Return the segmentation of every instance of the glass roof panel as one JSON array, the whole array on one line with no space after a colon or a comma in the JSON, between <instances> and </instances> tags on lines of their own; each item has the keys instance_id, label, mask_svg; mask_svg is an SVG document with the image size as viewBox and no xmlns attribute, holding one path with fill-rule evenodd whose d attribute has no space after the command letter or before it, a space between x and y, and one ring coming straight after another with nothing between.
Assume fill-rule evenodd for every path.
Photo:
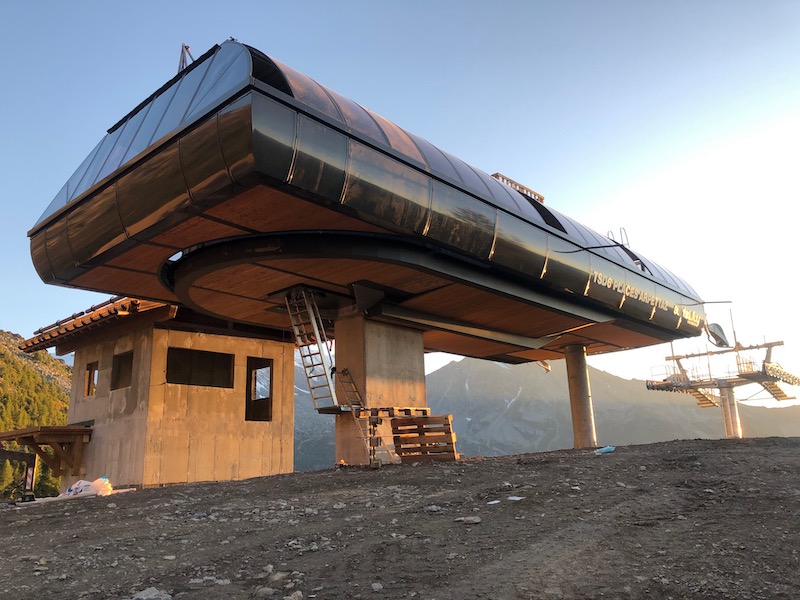
<instances>
[{"instance_id":1,"label":"glass roof panel","mask_svg":"<svg viewBox=\"0 0 800 600\"><path fill-rule=\"evenodd\" d=\"M152 101L150 109L147 113L143 122L127 150L121 164L125 164L148 147L151 139L162 119L165 111L177 89L177 84L166 90Z\"/></svg>"},{"instance_id":2,"label":"glass roof panel","mask_svg":"<svg viewBox=\"0 0 800 600\"><path fill-rule=\"evenodd\" d=\"M228 70L237 58L246 52L245 48L241 46L232 44L226 44L221 46L211 59L206 73L200 85L197 89L191 102L186 112L187 115L191 114L204 104L207 97L212 88L218 83L221 78Z\"/></svg>"},{"instance_id":3,"label":"glass roof panel","mask_svg":"<svg viewBox=\"0 0 800 600\"><path fill-rule=\"evenodd\" d=\"M113 149L112 148L104 164L95 179L95 183L101 180L120 166L128 150L130 145L152 106L148 105L137 113L125 123Z\"/></svg>"},{"instance_id":4,"label":"glass roof panel","mask_svg":"<svg viewBox=\"0 0 800 600\"><path fill-rule=\"evenodd\" d=\"M366 108L364 108L379 125L388 140L391 147L407 156L427 165L425 158L409 136L407 132L392 122Z\"/></svg>"},{"instance_id":5,"label":"glass roof panel","mask_svg":"<svg viewBox=\"0 0 800 600\"><path fill-rule=\"evenodd\" d=\"M180 126L197 89L201 83L211 61L207 60L204 63L193 69L184 75L180 82L173 98L151 140L150 145L176 129Z\"/></svg>"},{"instance_id":6,"label":"glass roof panel","mask_svg":"<svg viewBox=\"0 0 800 600\"><path fill-rule=\"evenodd\" d=\"M372 118L360 105L330 89L326 88L326 90L336 104L339 111L343 116L345 124L367 137L388 145L387 138L376 122Z\"/></svg>"},{"instance_id":7,"label":"glass roof panel","mask_svg":"<svg viewBox=\"0 0 800 600\"><path fill-rule=\"evenodd\" d=\"M443 151L442 153L451 163L459 175L459 177L470 190L484 197L489 193L488 188L474 170L462 160L447 152Z\"/></svg>"},{"instance_id":8,"label":"glass roof panel","mask_svg":"<svg viewBox=\"0 0 800 600\"><path fill-rule=\"evenodd\" d=\"M519 197L519 194L507 186L498 181L486 173L478 169L474 169L478 175L489 189L491 195L495 200L498 206L507 210L513 214L521 214L522 210L520 204L524 201L520 198L519 203L515 197Z\"/></svg>"},{"instance_id":9,"label":"glass roof panel","mask_svg":"<svg viewBox=\"0 0 800 600\"><path fill-rule=\"evenodd\" d=\"M55 213L67 204L67 184L65 183L64 185L48 206L44 213L37 221L33 227L37 226L45 217Z\"/></svg>"},{"instance_id":10,"label":"glass roof panel","mask_svg":"<svg viewBox=\"0 0 800 600\"><path fill-rule=\"evenodd\" d=\"M185 123L193 121L195 117L199 117L214 105L226 99L234 92L249 82L250 58L245 51L236 56L234 60L229 66L219 77L203 98L198 102L193 103L184 119Z\"/></svg>"},{"instance_id":11,"label":"glass roof panel","mask_svg":"<svg viewBox=\"0 0 800 600\"><path fill-rule=\"evenodd\" d=\"M411 133L407 132L410 137L415 143L424 156L428 165L431 170L448 177L458 182L463 182L453 166L445 157L441 150L426 140Z\"/></svg>"},{"instance_id":12,"label":"glass roof panel","mask_svg":"<svg viewBox=\"0 0 800 600\"><path fill-rule=\"evenodd\" d=\"M69 189L70 200L75 198L93 185L97 179L97 175L105 162L116 141L121 133L121 127L104 137L101 145L94 158L81 179L76 185L74 193L70 184Z\"/></svg>"},{"instance_id":13,"label":"glass roof panel","mask_svg":"<svg viewBox=\"0 0 800 600\"><path fill-rule=\"evenodd\" d=\"M334 103L321 85L309 77L273 59L273 61L282 71L288 82L295 98L333 119L344 122L342 117Z\"/></svg>"},{"instance_id":14,"label":"glass roof panel","mask_svg":"<svg viewBox=\"0 0 800 600\"><path fill-rule=\"evenodd\" d=\"M97 144L89 155L82 163L65 184L66 189L65 200L65 204L75 197L77 193L79 183L94 160L103 145L105 138Z\"/></svg>"}]
</instances>

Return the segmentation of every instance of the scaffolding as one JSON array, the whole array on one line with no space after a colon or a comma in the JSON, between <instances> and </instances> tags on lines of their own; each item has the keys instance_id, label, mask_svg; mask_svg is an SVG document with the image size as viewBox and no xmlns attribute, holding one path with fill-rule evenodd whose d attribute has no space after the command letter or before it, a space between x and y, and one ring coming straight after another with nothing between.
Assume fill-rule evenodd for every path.
<instances>
[{"instance_id":1,"label":"scaffolding","mask_svg":"<svg viewBox=\"0 0 800 600\"><path fill-rule=\"evenodd\" d=\"M646 385L648 390L685 393L693 396L701 407L722 407L725 434L727 438L741 438L743 434L734 388L749 384L759 384L774 400L782 401L796 399L784 391L779 384L800 385L800 378L785 370L778 364L772 361L772 349L783 345L783 341L778 341L742 347L737 341L733 348L690 354L667 356L666 360L673 361L673 365L669 366L661 380L647 380ZM714 374L711 367L711 358L730 354L735 353L736 368L721 374ZM707 358L707 369L696 366L689 370L682 361L700 358ZM765 349L765 355L762 361L757 361L743 353Z\"/></svg>"}]
</instances>

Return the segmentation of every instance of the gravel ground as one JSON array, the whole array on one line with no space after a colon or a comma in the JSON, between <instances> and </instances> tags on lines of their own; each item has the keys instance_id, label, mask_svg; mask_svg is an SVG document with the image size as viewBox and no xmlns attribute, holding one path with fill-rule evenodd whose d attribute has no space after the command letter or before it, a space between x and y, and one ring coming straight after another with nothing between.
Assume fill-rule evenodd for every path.
<instances>
[{"instance_id":1,"label":"gravel ground","mask_svg":"<svg viewBox=\"0 0 800 600\"><path fill-rule=\"evenodd\" d=\"M416 598L421 600L563 598L800 598L799 568L800 438L768 438L737 441L683 441L618 448L610 455L574 450L447 463L391 466L375 470L348 468L224 483L180 485L107 496L34 503L1 509L0 597L20 600L49 598L224 599L253 598Z\"/></svg>"}]
</instances>

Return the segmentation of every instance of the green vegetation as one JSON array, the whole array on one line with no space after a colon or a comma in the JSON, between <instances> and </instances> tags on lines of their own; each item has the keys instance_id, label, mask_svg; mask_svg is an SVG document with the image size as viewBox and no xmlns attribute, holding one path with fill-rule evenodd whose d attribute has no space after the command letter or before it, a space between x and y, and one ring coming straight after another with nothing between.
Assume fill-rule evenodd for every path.
<instances>
[{"instance_id":1,"label":"green vegetation","mask_svg":"<svg viewBox=\"0 0 800 600\"><path fill-rule=\"evenodd\" d=\"M43 350L27 356L17 348L23 337L0 330L0 432L41 425L62 425L66 423L71 375L71 368ZM0 497L5 498L13 494L23 476L24 465L3 461L0 465ZM58 495L60 479L53 477L48 467L39 461L35 491L38 497ZM5 443L6 449L29 452L32 450Z\"/></svg>"}]
</instances>

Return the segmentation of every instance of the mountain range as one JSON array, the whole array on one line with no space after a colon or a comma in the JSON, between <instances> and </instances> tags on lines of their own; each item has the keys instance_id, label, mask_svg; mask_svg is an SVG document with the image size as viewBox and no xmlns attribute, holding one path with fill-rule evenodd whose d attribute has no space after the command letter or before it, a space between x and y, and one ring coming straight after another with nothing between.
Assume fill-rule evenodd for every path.
<instances>
[{"instance_id":1,"label":"mountain range","mask_svg":"<svg viewBox=\"0 0 800 600\"><path fill-rule=\"evenodd\" d=\"M466 358L449 364L427 376L427 398L433 414L452 414L458 451L468 457L503 455L571 448L573 443L565 363L553 360L550 373L534 363L513 366ZM722 414L719 408L699 408L690 395L646 390L645 381L623 379L590 367L590 380L599 445L625 445L684 439L723 437ZM23 338L8 332L0 332L0 430L36 425L65 423L71 367L43 352L25 355L17 347ZM295 471L330 468L334 461L334 417L315 413L302 368L295 364ZM748 406L739 404L745 437L800 436L800 406L775 409Z\"/></svg>"},{"instance_id":2,"label":"mountain range","mask_svg":"<svg viewBox=\"0 0 800 600\"><path fill-rule=\"evenodd\" d=\"M458 452L468 456L494 456L572 448L573 442L566 369L564 361L552 361L550 372L546 372L537 364L510 365L466 358L458 362L452 362L427 376L427 398L433 414L452 414ZM700 408L688 394L648 391L644 381L623 379L590 367L589 374L599 445L624 445L650 443L677 439L720 438L725 436L720 408ZM330 467L333 463L333 416L316 414L311 403L302 369L295 367L296 411L295 469L304 470ZM739 404L745 437L800 436L800 406L773 409Z\"/></svg>"}]
</instances>

